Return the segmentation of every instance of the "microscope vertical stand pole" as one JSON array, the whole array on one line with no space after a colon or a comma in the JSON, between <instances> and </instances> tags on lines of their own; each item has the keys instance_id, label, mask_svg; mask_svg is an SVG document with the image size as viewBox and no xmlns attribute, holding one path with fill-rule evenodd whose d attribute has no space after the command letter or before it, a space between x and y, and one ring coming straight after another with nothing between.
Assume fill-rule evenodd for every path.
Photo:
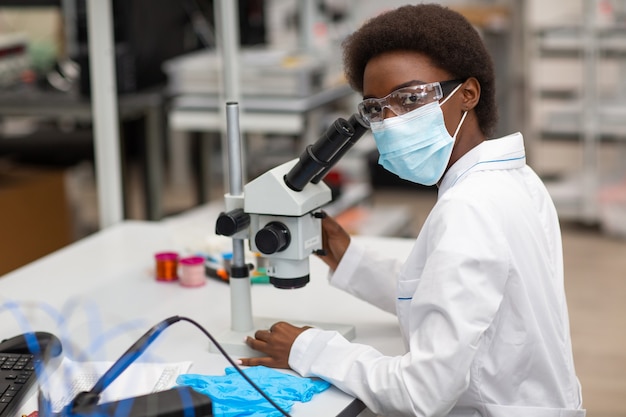
<instances>
[{"instance_id":1,"label":"microscope vertical stand pole","mask_svg":"<svg viewBox=\"0 0 626 417\"><path fill-rule=\"evenodd\" d=\"M236 197L243 196L243 173L241 139L239 124L239 108L237 102L227 102L226 107L229 169L229 195ZM248 275L247 277L230 278L231 316L231 330L235 332L248 332L254 329L252 314L251 301L251 281ZM244 239L232 238L233 251L232 266L245 267Z\"/></svg>"}]
</instances>

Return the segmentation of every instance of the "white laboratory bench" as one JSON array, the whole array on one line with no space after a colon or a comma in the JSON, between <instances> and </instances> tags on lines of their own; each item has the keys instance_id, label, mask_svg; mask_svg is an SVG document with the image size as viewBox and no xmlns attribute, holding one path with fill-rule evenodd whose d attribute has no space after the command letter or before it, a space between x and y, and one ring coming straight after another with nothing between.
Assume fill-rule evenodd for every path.
<instances>
[{"instance_id":1,"label":"white laboratory bench","mask_svg":"<svg viewBox=\"0 0 626 417\"><path fill-rule=\"evenodd\" d=\"M90 360L114 360L148 329L165 318L176 315L189 317L197 321L216 337L230 329L230 301L228 284L210 279L203 287L189 288L173 283L157 282L154 277L154 254L163 251L178 251L182 254L198 239L207 239L214 235L214 215L200 210L161 222L126 221L99 232L0 278L0 313L3 325L1 338L23 333L27 324L31 329L49 331L60 337L68 351L87 351ZM372 345L388 355L403 354L403 349L395 317L328 285L326 266L317 258L311 257L311 282L303 288L295 290L279 290L269 285L258 284L251 285L253 317L266 317L301 323L313 321L352 324L356 331L356 342ZM165 330L144 355L167 362L192 361L191 373L221 375L228 364L222 356L209 351L209 342L199 330L187 323L178 323ZM291 413L294 417L367 414L363 403L332 387L306 403L296 403ZM406 256L413 243L410 239L355 237L365 243L395 256ZM95 347L90 344L107 331L116 334Z\"/></svg>"}]
</instances>

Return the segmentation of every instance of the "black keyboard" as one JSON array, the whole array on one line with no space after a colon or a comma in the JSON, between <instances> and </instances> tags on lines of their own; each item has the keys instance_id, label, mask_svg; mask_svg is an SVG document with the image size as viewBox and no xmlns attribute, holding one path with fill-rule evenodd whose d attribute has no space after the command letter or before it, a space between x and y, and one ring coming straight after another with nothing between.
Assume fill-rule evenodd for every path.
<instances>
[{"instance_id":1,"label":"black keyboard","mask_svg":"<svg viewBox=\"0 0 626 417\"><path fill-rule=\"evenodd\" d=\"M14 417L24 401L26 396L36 381L36 377L34 369L34 362L32 354L16 353L0 353L0 417Z\"/></svg>"}]
</instances>

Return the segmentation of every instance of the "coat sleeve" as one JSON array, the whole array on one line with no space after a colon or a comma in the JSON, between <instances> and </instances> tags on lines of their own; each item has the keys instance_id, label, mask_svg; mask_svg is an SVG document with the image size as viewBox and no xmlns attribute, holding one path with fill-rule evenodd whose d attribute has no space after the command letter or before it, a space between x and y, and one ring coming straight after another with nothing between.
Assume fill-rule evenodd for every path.
<instances>
[{"instance_id":1,"label":"coat sleeve","mask_svg":"<svg viewBox=\"0 0 626 417\"><path fill-rule=\"evenodd\" d=\"M336 332L313 329L304 332L294 341L289 360L290 367L302 375L321 377L346 392L360 399L374 412L388 416L401 415L435 416L448 414L469 384L470 370L478 347L483 335L497 313L507 281L509 259L507 246L489 214L458 204L448 207L444 205L432 220L434 224L427 230L427 250L422 254L423 264L409 260L401 275L398 298L398 315L408 328L409 350L405 355L394 357L384 356L372 347L349 342ZM424 267L416 276L412 276L411 264Z\"/></svg>"},{"instance_id":2,"label":"coat sleeve","mask_svg":"<svg viewBox=\"0 0 626 417\"><path fill-rule=\"evenodd\" d=\"M396 297L397 279L401 266L399 260L391 258L384 258L372 250L352 241L342 259L335 272L329 275L330 284L343 290L385 311L396 314ZM377 290L372 291L373 287Z\"/></svg>"}]
</instances>

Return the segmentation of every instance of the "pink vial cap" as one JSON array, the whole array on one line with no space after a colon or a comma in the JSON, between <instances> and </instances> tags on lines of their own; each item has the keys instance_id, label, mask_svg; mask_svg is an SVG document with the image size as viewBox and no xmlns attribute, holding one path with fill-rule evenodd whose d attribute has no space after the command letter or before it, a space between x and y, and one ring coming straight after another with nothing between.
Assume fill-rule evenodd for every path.
<instances>
[{"instance_id":1,"label":"pink vial cap","mask_svg":"<svg viewBox=\"0 0 626 417\"><path fill-rule=\"evenodd\" d=\"M200 256L193 256L189 257L183 258L179 261L180 264L185 265L196 265L203 264L204 262L204 258Z\"/></svg>"}]
</instances>

